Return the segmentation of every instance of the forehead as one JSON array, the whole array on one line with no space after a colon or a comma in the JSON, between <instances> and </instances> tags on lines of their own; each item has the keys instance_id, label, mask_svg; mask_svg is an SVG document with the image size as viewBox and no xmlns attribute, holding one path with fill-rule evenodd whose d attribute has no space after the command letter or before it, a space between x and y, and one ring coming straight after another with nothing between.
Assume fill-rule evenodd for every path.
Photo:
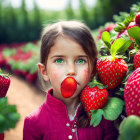
<instances>
[{"instance_id":1,"label":"forehead","mask_svg":"<svg viewBox=\"0 0 140 140\"><path fill-rule=\"evenodd\" d=\"M86 54L83 49L81 45L79 43L72 39L67 37L58 37L55 41L54 45L51 47L50 51L49 56L52 55L58 54L65 55L86 55Z\"/></svg>"}]
</instances>

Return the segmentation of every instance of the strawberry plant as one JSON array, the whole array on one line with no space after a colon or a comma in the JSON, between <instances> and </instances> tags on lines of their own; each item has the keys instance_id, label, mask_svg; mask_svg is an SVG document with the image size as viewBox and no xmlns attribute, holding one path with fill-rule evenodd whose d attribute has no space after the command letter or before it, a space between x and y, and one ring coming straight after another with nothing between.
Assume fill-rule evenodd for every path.
<instances>
[{"instance_id":1,"label":"strawberry plant","mask_svg":"<svg viewBox=\"0 0 140 140\"><path fill-rule=\"evenodd\" d=\"M7 102L7 97L2 97L4 98L0 98L0 133L4 133L2 132L9 130L11 128L15 128L16 124L19 120L20 117L18 113L17 112L16 106L14 105L9 105Z\"/></svg>"},{"instance_id":2,"label":"strawberry plant","mask_svg":"<svg viewBox=\"0 0 140 140\"><path fill-rule=\"evenodd\" d=\"M140 138L139 133L140 102L139 98L140 98L140 83L139 79L140 73L140 3L136 4L138 5L133 5L130 13L121 13L121 16L115 16L116 20L117 20L116 25L113 32L102 32L101 39L97 42L99 52L97 64L96 66L98 79L106 88L109 94L106 104L101 108L96 108L98 109L92 108L90 111L91 119L90 123L94 126L98 125L101 119L101 115L108 120L116 120L119 116L123 121L118 124L120 124L119 129L120 133L119 140L126 140L128 139L133 140L137 140ZM113 106L115 108L112 110ZM94 117L91 115L94 114ZM117 112L117 114L113 116Z\"/></svg>"},{"instance_id":3,"label":"strawberry plant","mask_svg":"<svg viewBox=\"0 0 140 140\"><path fill-rule=\"evenodd\" d=\"M9 105L7 102L7 97L5 97L7 93L8 89L10 85L10 79L8 75L2 73L2 71L0 71L0 140L4 140L4 132L5 130L9 130L11 128L15 128L16 124L19 120L20 117L18 113L17 114L16 106L14 105Z\"/></svg>"},{"instance_id":4,"label":"strawberry plant","mask_svg":"<svg viewBox=\"0 0 140 140\"><path fill-rule=\"evenodd\" d=\"M102 118L102 115L106 120L110 120L112 121L117 119L118 117L122 112L124 103L121 99L114 97L110 97L108 96L109 94L106 88L100 83L95 80L97 79L95 79L87 85L83 90L81 93L80 98L81 102L87 113L90 121L90 125L93 125L95 127L99 124Z\"/></svg>"},{"instance_id":5,"label":"strawberry plant","mask_svg":"<svg viewBox=\"0 0 140 140\"><path fill-rule=\"evenodd\" d=\"M109 52L112 55L101 57L98 59L96 67L97 71L97 73L102 83L107 86L108 89L114 89L119 85L126 74L127 70L128 70L128 66L126 62L122 59L124 57L121 55L116 55L116 54L125 52L128 48L132 42L131 40L126 40L121 38L117 39L111 44L111 41L109 33L105 31L102 35L102 39Z\"/></svg>"}]
</instances>

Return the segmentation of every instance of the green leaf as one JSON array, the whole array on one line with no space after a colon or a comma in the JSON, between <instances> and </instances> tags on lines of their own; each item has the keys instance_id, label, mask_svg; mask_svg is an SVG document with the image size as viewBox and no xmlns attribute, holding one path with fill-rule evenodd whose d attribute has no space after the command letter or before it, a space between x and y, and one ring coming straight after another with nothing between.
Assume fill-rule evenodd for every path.
<instances>
[{"instance_id":1,"label":"green leaf","mask_svg":"<svg viewBox=\"0 0 140 140\"><path fill-rule=\"evenodd\" d=\"M135 39L136 43L136 44L140 46L140 27L136 26L135 27L129 28L127 31L131 38Z\"/></svg>"},{"instance_id":2,"label":"green leaf","mask_svg":"<svg viewBox=\"0 0 140 140\"><path fill-rule=\"evenodd\" d=\"M19 120L20 117L18 113L12 113L8 115L8 117L10 120L15 122Z\"/></svg>"},{"instance_id":3,"label":"green leaf","mask_svg":"<svg viewBox=\"0 0 140 140\"><path fill-rule=\"evenodd\" d=\"M127 50L133 41L131 40L129 40L125 42L120 49L119 48L117 52L123 53L124 52Z\"/></svg>"},{"instance_id":4,"label":"green leaf","mask_svg":"<svg viewBox=\"0 0 140 140\"><path fill-rule=\"evenodd\" d=\"M112 57L115 57L115 55L118 51L119 50L120 50L122 46L123 46L126 41L127 40L123 39L119 38L120 39L115 40L111 47L111 53Z\"/></svg>"},{"instance_id":5,"label":"green leaf","mask_svg":"<svg viewBox=\"0 0 140 140\"><path fill-rule=\"evenodd\" d=\"M0 133L1 133L6 130L6 131L10 129L10 128L14 128L16 125L16 124L19 120L20 116L17 112L16 106L14 105L8 105L7 102L7 98L5 97L6 98L1 98L0 101Z\"/></svg>"},{"instance_id":6,"label":"green leaf","mask_svg":"<svg viewBox=\"0 0 140 140\"><path fill-rule=\"evenodd\" d=\"M106 46L106 47L110 49L111 45L110 46L110 41L111 41L109 32L105 31L102 33L102 39Z\"/></svg>"},{"instance_id":7,"label":"green leaf","mask_svg":"<svg viewBox=\"0 0 140 140\"><path fill-rule=\"evenodd\" d=\"M140 46L140 40L139 39L135 39L136 44Z\"/></svg>"},{"instance_id":8,"label":"green leaf","mask_svg":"<svg viewBox=\"0 0 140 140\"><path fill-rule=\"evenodd\" d=\"M103 111L101 110L103 109L98 109L94 111L93 110L91 118L90 125L93 125L95 127L99 124L102 118Z\"/></svg>"},{"instance_id":9,"label":"green leaf","mask_svg":"<svg viewBox=\"0 0 140 140\"><path fill-rule=\"evenodd\" d=\"M111 97L113 98L109 98L106 105L103 109L103 115L106 120L112 120L112 121L117 119L120 114L122 113L124 102L120 99L116 97Z\"/></svg>"},{"instance_id":10,"label":"green leaf","mask_svg":"<svg viewBox=\"0 0 140 140\"><path fill-rule=\"evenodd\" d=\"M7 97L2 97L4 98L0 98L0 114L1 112L2 111L5 106L6 108L7 102Z\"/></svg>"},{"instance_id":11,"label":"green leaf","mask_svg":"<svg viewBox=\"0 0 140 140\"><path fill-rule=\"evenodd\" d=\"M0 114L0 127L2 123L3 124L5 121L5 117L4 116Z\"/></svg>"}]
</instances>

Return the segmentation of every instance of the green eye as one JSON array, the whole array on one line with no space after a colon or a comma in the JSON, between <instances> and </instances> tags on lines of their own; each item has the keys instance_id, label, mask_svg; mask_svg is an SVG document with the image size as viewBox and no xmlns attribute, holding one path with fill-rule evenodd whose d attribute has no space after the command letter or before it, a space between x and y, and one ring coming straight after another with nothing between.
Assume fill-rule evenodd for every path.
<instances>
[{"instance_id":1,"label":"green eye","mask_svg":"<svg viewBox=\"0 0 140 140\"><path fill-rule=\"evenodd\" d=\"M63 60L62 59L58 59L57 58L56 63L60 63L59 64L63 62Z\"/></svg>"},{"instance_id":2,"label":"green eye","mask_svg":"<svg viewBox=\"0 0 140 140\"><path fill-rule=\"evenodd\" d=\"M81 59L78 59L77 63L80 64L86 63L85 62L85 60Z\"/></svg>"}]
</instances>

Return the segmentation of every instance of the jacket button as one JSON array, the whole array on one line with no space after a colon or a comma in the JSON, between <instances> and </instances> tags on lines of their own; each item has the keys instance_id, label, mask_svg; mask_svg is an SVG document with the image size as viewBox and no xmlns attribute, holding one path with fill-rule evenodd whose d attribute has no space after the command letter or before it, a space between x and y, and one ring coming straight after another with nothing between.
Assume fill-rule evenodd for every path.
<instances>
[{"instance_id":1,"label":"jacket button","mask_svg":"<svg viewBox=\"0 0 140 140\"><path fill-rule=\"evenodd\" d=\"M72 135L69 135L68 138L70 140L72 139Z\"/></svg>"},{"instance_id":2,"label":"jacket button","mask_svg":"<svg viewBox=\"0 0 140 140\"><path fill-rule=\"evenodd\" d=\"M72 129L73 134L75 131L75 129Z\"/></svg>"},{"instance_id":3,"label":"jacket button","mask_svg":"<svg viewBox=\"0 0 140 140\"><path fill-rule=\"evenodd\" d=\"M69 123L65 123L67 124L65 125L69 127L71 125Z\"/></svg>"}]
</instances>

